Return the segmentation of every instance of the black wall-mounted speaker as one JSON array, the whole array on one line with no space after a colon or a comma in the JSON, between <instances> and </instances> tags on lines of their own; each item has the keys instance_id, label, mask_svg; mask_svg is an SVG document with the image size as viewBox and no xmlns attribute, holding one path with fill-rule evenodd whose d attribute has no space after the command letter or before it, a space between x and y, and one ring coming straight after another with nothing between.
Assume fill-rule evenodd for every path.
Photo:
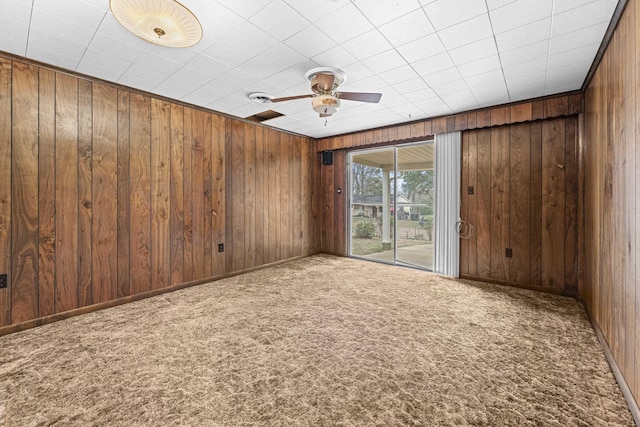
<instances>
[{"instance_id":1,"label":"black wall-mounted speaker","mask_svg":"<svg viewBox=\"0 0 640 427\"><path fill-rule=\"evenodd\" d=\"M333 163L333 152L331 151L323 151L322 154L322 164L325 165L332 165Z\"/></svg>"}]
</instances>

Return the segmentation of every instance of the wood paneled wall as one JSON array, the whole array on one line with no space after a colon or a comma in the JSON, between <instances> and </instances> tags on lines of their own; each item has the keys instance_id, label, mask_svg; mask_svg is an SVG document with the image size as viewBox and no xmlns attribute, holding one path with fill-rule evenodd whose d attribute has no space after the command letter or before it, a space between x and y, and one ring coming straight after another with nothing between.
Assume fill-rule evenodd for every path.
<instances>
[{"instance_id":1,"label":"wood paneled wall","mask_svg":"<svg viewBox=\"0 0 640 427\"><path fill-rule=\"evenodd\" d=\"M364 148L374 145L393 144L431 139L435 133L459 130L470 132L479 132L483 135L497 134L510 139L512 134L519 147L513 151L514 161L525 161L518 158L529 142L527 135L519 136L523 129L539 130L538 139L542 138L542 123L546 123L547 151L560 131L550 125L550 119L559 118L558 123L570 123L567 132L572 132L570 146L564 148L576 150L576 118L582 107L582 98L578 92L458 114L453 116L359 132L318 140L317 151L333 151L334 165L321 165L321 172L322 228L321 251L338 255L348 255L346 204L347 196L346 155L349 150ZM461 254L464 274L478 278L487 279L532 287L543 287L563 293L576 294L576 271L573 267L566 271L568 282L561 281L559 272L536 271L517 273L515 264L512 273L506 269L507 261L501 260L502 267L494 262L496 271L492 274L483 267L481 254L480 266L484 270L477 270L477 261L467 260L472 253L467 244L463 242ZM567 209L567 233L575 233L575 215L577 188L569 187L572 192L572 209ZM569 160L567 166L572 171L567 185L576 187L577 159L575 153L568 153ZM491 233L497 255L498 242L509 241L507 237L494 235L501 228L495 228ZM503 163L499 166L495 157L493 165L497 174L510 161L509 157L500 159ZM469 176L469 157L463 160L463 175ZM567 263L574 266L576 254L569 251ZM501 178L506 189L511 188L507 174ZM534 260L532 268L540 268L541 260ZM512 241L518 240L516 223L513 233ZM536 215L542 215L540 201L535 204L539 211ZM531 170L533 181L535 174L541 174L541 170ZM567 250L576 250L572 243L567 245ZM497 194L504 195L496 190L493 200L498 201ZM541 150L542 142L537 140L538 147L534 150ZM551 174L556 171L548 168L545 173ZM560 151L546 154L560 156ZM518 251L518 257L523 256L524 252ZM504 145L502 140L493 144ZM547 228L544 235L548 236L550 232ZM343 189L342 194L338 194L338 188ZM578 239L572 235L566 239ZM526 283L530 275L533 281ZM473 257L478 257L474 248ZM551 192L552 187L543 189ZM551 181L556 175L549 175ZM552 215L550 210L544 214ZM523 217L524 212L517 212ZM545 257L553 257L545 253Z\"/></svg>"},{"instance_id":2,"label":"wood paneled wall","mask_svg":"<svg viewBox=\"0 0 640 427\"><path fill-rule=\"evenodd\" d=\"M9 287L0 291L0 327L184 283L213 278L289 258L318 253L320 236L314 224L314 197L319 166L315 162L317 153L310 139L282 133L124 89L76 77L18 61L0 58L0 273L8 273ZM218 252L218 244L225 244L225 252Z\"/></svg>"},{"instance_id":3,"label":"wood paneled wall","mask_svg":"<svg viewBox=\"0 0 640 427\"><path fill-rule=\"evenodd\" d=\"M347 244L348 229L346 204L349 190L347 171L347 152L343 150L333 151L333 165L320 165L320 173L322 209L320 220L322 225L321 242L321 252L342 256L348 255ZM316 163L321 164L320 152L318 153Z\"/></svg>"},{"instance_id":4,"label":"wood paneled wall","mask_svg":"<svg viewBox=\"0 0 640 427\"><path fill-rule=\"evenodd\" d=\"M480 109L448 116L357 132L339 136L325 138L318 140L317 146L319 151L346 149L380 144L410 142L430 138L435 134L448 132L469 130L560 117L575 115L582 111L582 94L578 92L562 94L539 99Z\"/></svg>"},{"instance_id":5,"label":"wood paneled wall","mask_svg":"<svg viewBox=\"0 0 640 427\"><path fill-rule=\"evenodd\" d=\"M462 132L461 218L474 226L477 233L469 239L461 239L460 256L460 275L465 277L551 290L576 296L578 279L577 234L578 188L577 116L573 116ZM511 257L507 257L506 249L511 249Z\"/></svg>"},{"instance_id":6,"label":"wood paneled wall","mask_svg":"<svg viewBox=\"0 0 640 427\"><path fill-rule=\"evenodd\" d=\"M584 269L580 282L581 293L594 321L600 328L622 373L638 404L640 404L640 260L639 252L640 230L640 188L638 184L640 164L640 3L636 0L629 0L611 40L585 94L584 130L581 147L585 168L583 191L584 201Z\"/></svg>"}]
</instances>

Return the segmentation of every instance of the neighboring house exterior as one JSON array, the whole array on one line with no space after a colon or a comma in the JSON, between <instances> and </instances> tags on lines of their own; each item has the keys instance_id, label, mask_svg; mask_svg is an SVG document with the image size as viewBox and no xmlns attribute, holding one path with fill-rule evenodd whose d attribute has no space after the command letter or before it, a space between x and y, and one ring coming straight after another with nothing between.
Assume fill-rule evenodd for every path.
<instances>
[{"instance_id":1,"label":"neighboring house exterior","mask_svg":"<svg viewBox=\"0 0 640 427\"><path fill-rule=\"evenodd\" d=\"M383 211L382 195L354 195L351 202L352 208L352 216L356 216L372 218L376 218L380 216ZM403 195L399 195L396 202L399 210L398 215L409 215L410 209L410 202ZM394 206L390 207L390 211L393 212Z\"/></svg>"}]
</instances>

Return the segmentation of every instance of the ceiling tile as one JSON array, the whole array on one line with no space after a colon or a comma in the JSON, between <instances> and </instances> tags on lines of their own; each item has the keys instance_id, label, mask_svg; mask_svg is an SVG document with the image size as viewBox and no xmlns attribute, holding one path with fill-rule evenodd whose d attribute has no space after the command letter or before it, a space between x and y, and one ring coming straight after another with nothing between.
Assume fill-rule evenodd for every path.
<instances>
[{"instance_id":1,"label":"ceiling tile","mask_svg":"<svg viewBox=\"0 0 640 427\"><path fill-rule=\"evenodd\" d=\"M245 62L254 56L252 53L236 45L229 41L221 40L214 44L204 51L204 54L230 67L235 67Z\"/></svg>"},{"instance_id":2,"label":"ceiling tile","mask_svg":"<svg viewBox=\"0 0 640 427\"><path fill-rule=\"evenodd\" d=\"M461 91L468 90L466 83L462 80L454 80L454 81L437 86L433 86L433 91L439 96L444 99L444 95L447 95L452 93L456 93Z\"/></svg>"},{"instance_id":3,"label":"ceiling tile","mask_svg":"<svg viewBox=\"0 0 640 427\"><path fill-rule=\"evenodd\" d=\"M551 69L564 66L575 63L582 62L591 62L599 47L599 43L581 47L549 56L548 67Z\"/></svg>"},{"instance_id":4,"label":"ceiling tile","mask_svg":"<svg viewBox=\"0 0 640 427\"><path fill-rule=\"evenodd\" d=\"M464 79L468 87L472 89L476 87L484 86L492 84L496 84L501 82L504 83L504 77L502 69L495 70L469 77Z\"/></svg>"},{"instance_id":5,"label":"ceiling tile","mask_svg":"<svg viewBox=\"0 0 640 427\"><path fill-rule=\"evenodd\" d=\"M438 34L445 47L448 49L454 49L461 46L478 41L491 36L492 32L491 24L487 14L484 14L439 31Z\"/></svg>"},{"instance_id":6,"label":"ceiling tile","mask_svg":"<svg viewBox=\"0 0 640 427\"><path fill-rule=\"evenodd\" d=\"M589 3L595 2L593 0L554 0L554 13L561 13L577 7L583 6Z\"/></svg>"},{"instance_id":7,"label":"ceiling tile","mask_svg":"<svg viewBox=\"0 0 640 427\"><path fill-rule=\"evenodd\" d=\"M434 73L443 70L451 68L455 65L450 56L448 52L445 52L440 54L414 62L412 66L416 71L421 76Z\"/></svg>"},{"instance_id":8,"label":"ceiling tile","mask_svg":"<svg viewBox=\"0 0 640 427\"><path fill-rule=\"evenodd\" d=\"M498 8L506 5L515 1L517 0L486 0L488 7L489 10L497 9Z\"/></svg>"},{"instance_id":9,"label":"ceiling tile","mask_svg":"<svg viewBox=\"0 0 640 427\"><path fill-rule=\"evenodd\" d=\"M396 50L404 57L407 62L412 62L439 54L446 50L438 35L434 33L411 42L397 47Z\"/></svg>"},{"instance_id":10,"label":"ceiling tile","mask_svg":"<svg viewBox=\"0 0 640 427\"><path fill-rule=\"evenodd\" d=\"M418 78L419 77L415 70L409 65L405 65L389 70L379 74L380 77L386 82L391 85L394 85L398 83Z\"/></svg>"},{"instance_id":11,"label":"ceiling tile","mask_svg":"<svg viewBox=\"0 0 640 427\"><path fill-rule=\"evenodd\" d=\"M450 51L449 53L454 62L458 65L464 64L487 57L493 56L498 53L494 37L491 36Z\"/></svg>"},{"instance_id":12,"label":"ceiling tile","mask_svg":"<svg viewBox=\"0 0 640 427\"><path fill-rule=\"evenodd\" d=\"M224 39L225 40L235 45L240 46L246 51L255 55L259 54L278 43L278 40L259 28L249 22L245 22L228 34Z\"/></svg>"},{"instance_id":13,"label":"ceiling tile","mask_svg":"<svg viewBox=\"0 0 640 427\"><path fill-rule=\"evenodd\" d=\"M544 40L539 42L534 43L518 48L500 53L501 62L503 67L507 67L521 63L531 61L531 60L546 57L549 53L549 40Z\"/></svg>"},{"instance_id":14,"label":"ceiling tile","mask_svg":"<svg viewBox=\"0 0 640 427\"><path fill-rule=\"evenodd\" d=\"M461 79L463 78L457 68L453 67L448 69L447 69L425 75L421 77L431 86L435 86Z\"/></svg>"},{"instance_id":15,"label":"ceiling tile","mask_svg":"<svg viewBox=\"0 0 640 427\"><path fill-rule=\"evenodd\" d=\"M394 50L390 50L361 61L364 65L375 73L381 73L392 69L401 66L406 65L406 61Z\"/></svg>"},{"instance_id":16,"label":"ceiling tile","mask_svg":"<svg viewBox=\"0 0 640 427\"><path fill-rule=\"evenodd\" d=\"M108 54L105 51L92 49L87 49L85 52L79 65L86 69L88 65L97 66L110 70L116 75L116 79L131 66L132 62L119 58L116 56Z\"/></svg>"},{"instance_id":17,"label":"ceiling tile","mask_svg":"<svg viewBox=\"0 0 640 427\"><path fill-rule=\"evenodd\" d=\"M318 0L314 1L304 0L283 0L288 4L295 9L302 15L306 17L311 23L316 22L321 19L339 9L345 6L348 0L342 0L338 1L332 0Z\"/></svg>"},{"instance_id":18,"label":"ceiling tile","mask_svg":"<svg viewBox=\"0 0 640 427\"><path fill-rule=\"evenodd\" d=\"M112 38L101 33L96 33L89 46L89 49L103 53L106 57L115 57L129 62L133 62L140 57L140 56L145 50L125 43L119 40Z\"/></svg>"},{"instance_id":19,"label":"ceiling tile","mask_svg":"<svg viewBox=\"0 0 640 427\"><path fill-rule=\"evenodd\" d=\"M212 45L218 42L225 37L232 31L245 22L243 18L217 2L212 0L206 1L194 1L188 4L189 9L199 18L203 31L203 36L200 42L191 48L201 52L206 50Z\"/></svg>"},{"instance_id":20,"label":"ceiling tile","mask_svg":"<svg viewBox=\"0 0 640 427\"><path fill-rule=\"evenodd\" d=\"M556 37L566 33L571 32L597 24L610 21L613 12L615 8L615 2L610 0L597 0L583 6L558 14L554 18L552 28L552 36Z\"/></svg>"},{"instance_id":21,"label":"ceiling tile","mask_svg":"<svg viewBox=\"0 0 640 427\"><path fill-rule=\"evenodd\" d=\"M325 33L325 37L329 37L338 43L342 43L375 28L373 26L352 3L348 3L347 5L320 20L316 22L316 26Z\"/></svg>"},{"instance_id":22,"label":"ceiling tile","mask_svg":"<svg viewBox=\"0 0 640 427\"><path fill-rule=\"evenodd\" d=\"M379 26L415 10L420 8L419 2L415 0L408 0L388 2L382 1L360 0L352 0L355 5L374 25Z\"/></svg>"},{"instance_id":23,"label":"ceiling tile","mask_svg":"<svg viewBox=\"0 0 640 427\"><path fill-rule=\"evenodd\" d=\"M546 18L523 26L500 34L495 35L497 45L500 52L521 48L530 44L550 39L551 33L551 18Z\"/></svg>"},{"instance_id":24,"label":"ceiling tile","mask_svg":"<svg viewBox=\"0 0 640 427\"><path fill-rule=\"evenodd\" d=\"M270 4L272 0L247 0L243 1L231 0L217 0L217 2L223 5L235 13L246 19L248 19Z\"/></svg>"},{"instance_id":25,"label":"ceiling tile","mask_svg":"<svg viewBox=\"0 0 640 427\"><path fill-rule=\"evenodd\" d=\"M343 46L337 45L336 46L319 54L312 57L312 60L322 66L329 66L337 68L341 68L354 63L357 62L357 58L350 53Z\"/></svg>"},{"instance_id":26,"label":"ceiling tile","mask_svg":"<svg viewBox=\"0 0 640 427\"><path fill-rule=\"evenodd\" d=\"M246 72L258 78L263 79L269 76L277 73L305 59L305 57L295 50L283 44L277 44L258 56L253 58L239 66L238 69Z\"/></svg>"},{"instance_id":27,"label":"ceiling tile","mask_svg":"<svg viewBox=\"0 0 640 427\"><path fill-rule=\"evenodd\" d=\"M98 65L85 62L81 62L76 68L75 71L87 75L111 82L117 82L122 73L117 70Z\"/></svg>"},{"instance_id":28,"label":"ceiling tile","mask_svg":"<svg viewBox=\"0 0 640 427\"><path fill-rule=\"evenodd\" d=\"M85 27L79 25L65 20L59 17L35 10L31 18L31 27L38 28L38 32L54 37L59 40L73 43L79 45L84 45L88 44L93 36L94 31Z\"/></svg>"},{"instance_id":29,"label":"ceiling tile","mask_svg":"<svg viewBox=\"0 0 640 427\"><path fill-rule=\"evenodd\" d=\"M81 44L77 44L72 42L62 40L47 34L34 31L31 31L29 37L29 42L27 54L31 57L36 50L41 51L48 51L49 54L44 55L46 57L64 57L75 61L75 65L70 69L74 69L77 64L80 60L86 49L86 47ZM41 61L43 58L43 52L40 52L39 57ZM68 64L70 63L67 59L65 68L69 69ZM55 61L54 64L59 65Z\"/></svg>"},{"instance_id":30,"label":"ceiling tile","mask_svg":"<svg viewBox=\"0 0 640 427\"><path fill-rule=\"evenodd\" d=\"M394 20L380 27L379 30L384 36L390 42L394 45L402 45L433 33L435 30L432 26L427 17L422 9L418 9Z\"/></svg>"},{"instance_id":31,"label":"ceiling tile","mask_svg":"<svg viewBox=\"0 0 640 427\"><path fill-rule=\"evenodd\" d=\"M346 50L350 52L353 56L359 60L365 59L392 49L392 46L376 28L341 44Z\"/></svg>"},{"instance_id":32,"label":"ceiling tile","mask_svg":"<svg viewBox=\"0 0 640 427\"><path fill-rule=\"evenodd\" d=\"M521 63L515 65L503 68L504 75L506 80L510 80L515 78L540 72L545 72L547 68L547 63L548 59L544 57Z\"/></svg>"},{"instance_id":33,"label":"ceiling tile","mask_svg":"<svg viewBox=\"0 0 640 427\"><path fill-rule=\"evenodd\" d=\"M231 69L230 66L211 57L205 54L201 54L188 63L189 67L199 70L213 77L217 77L223 74Z\"/></svg>"},{"instance_id":34,"label":"ceiling tile","mask_svg":"<svg viewBox=\"0 0 640 427\"><path fill-rule=\"evenodd\" d=\"M498 70L502 68L498 55L494 55L487 58L483 58L476 61L471 62L462 65L458 65L458 70L462 76L465 78L473 76L480 74L488 73L490 71Z\"/></svg>"},{"instance_id":35,"label":"ceiling tile","mask_svg":"<svg viewBox=\"0 0 640 427\"><path fill-rule=\"evenodd\" d=\"M307 57L313 57L336 46L336 43L319 29L312 25L299 32L285 41L285 43Z\"/></svg>"},{"instance_id":36,"label":"ceiling tile","mask_svg":"<svg viewBox=\"0 0 640 427\"><path fill-rule=\"evenodd\" d=\"M438 31L458 24L471 18L487 13L486 5L484 1L454 0L437 0L422 7L433 25Z\"/></svg>"},{"instance_id":37,"label":"ceiling tile","mask_svg":"<svg viewBox=\"0 0 640 427\"><path fill-rule=\"evenodd\" d=\"M553 0L538 0L534 1L528 0L518 0L496 9L490 12L491 20L495 33L498 34L530 24L541 19L551 17L553 5Z\"/></svg>"},{"instance_id":38,"label":"ceiling tile","mask_svg":"<svg viewBox=\"0 0 640 427\"><path fill-rule=\"evenodd\" d=\"M95 31L98 27L105 16L106 12L104 8L99 8L81 1L77 1L72 4L68 3L49 0L33 0L34 8L34 15L44 14L57 17L70 24L77 25Z\"/></svg>"},{"instance_id":39,"label":"ceiling tile","mask_svg":"<svg viewBox=\"0 0 640 427\"><path fill-rule=\"evenodd\" d=\"M549 46L549 54L554 54L564 52L575 48L593 44L600 44L608 26L608 22L604 22L599 24L560 35L551 38Z\"/></svg>"},{"instance_id":40,"label":"ceiling tile","mask_svg":"<svg viewBox=\"0 0 640 427\"><path fill-rule=\"evenodd\" d=\"M250 19L252 23L276 38L282 41L310 25L310 22L282 0L274 0ZM282 24L286 21L286 25Z\"/></svg>"}]
</instances>

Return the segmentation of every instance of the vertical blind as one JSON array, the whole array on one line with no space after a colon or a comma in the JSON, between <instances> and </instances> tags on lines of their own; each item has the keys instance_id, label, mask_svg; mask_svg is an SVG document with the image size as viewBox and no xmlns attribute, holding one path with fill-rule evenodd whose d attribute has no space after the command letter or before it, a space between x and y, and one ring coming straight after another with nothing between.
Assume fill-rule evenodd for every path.
<instances>
[{"instance_id":1,"label":"vertical blind","mask_svg":"<svg viewBox=\"0 0 640 427\"><path fill-rule=\"evenodd\" d=\"M457 226L459 221L460 207L461 146L461 132L451 132L436 135L435 139L436 153L436 165L435 184L436 190L434 236L435 243L434 266L434 272L444 275L454 277L459 277L459 238Z\"/></svg>"}]
</instances>

